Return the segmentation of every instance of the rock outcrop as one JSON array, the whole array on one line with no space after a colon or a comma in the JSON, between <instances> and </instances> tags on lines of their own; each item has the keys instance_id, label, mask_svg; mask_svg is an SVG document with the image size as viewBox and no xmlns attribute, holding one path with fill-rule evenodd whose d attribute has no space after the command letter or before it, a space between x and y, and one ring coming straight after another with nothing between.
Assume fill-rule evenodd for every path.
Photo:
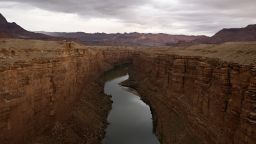
<instances>
[{"instance_id":1,"label":"rock outcrop","mask_svg":"<svg viewBox=\"0 0 256 144\"><path fill-rule=\"evenodd\" d=\"M133 62L132 69L130 69L130 78L137 90L150 105L153 112L156 133L163 144L255 144L256 140L256 87L255 48L256 44L252 43L234 44L230 43L216 46L214 45L197 46L188 48L181 50L153 50L138 54L134 57ZM224 53L230 55L229 57L223 57ZM243 52L249 52L243 56Z\"/></svg>"},{"instance_id":2,"label":"rock outcrop","mask_svg":"<svg viewBox=\"0 0 256 144\"><path fill-rule=\"evenodd\" d=\"M127 62L131 54L129 51L116 48L112 49L105 47L90 48L74 43L27 40L8 40L4 39L0 41L0 98L0 140L1 144L14 144L41 143L45 144L58 143L83 143L94 144L99 143L104 135L107 114L111 107L110 99L104 95L102 82L100 84L99 78L104 72L110 69L115 65Z\"/></svg>"}]
</instances>

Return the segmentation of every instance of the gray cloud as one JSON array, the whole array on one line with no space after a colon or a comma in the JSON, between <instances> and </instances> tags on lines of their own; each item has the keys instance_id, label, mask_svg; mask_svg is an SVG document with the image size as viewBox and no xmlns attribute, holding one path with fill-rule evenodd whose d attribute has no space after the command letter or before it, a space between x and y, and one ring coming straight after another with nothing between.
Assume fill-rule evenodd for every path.
<instances>
[{"instance_id":1,"label":"gray cloud","mask_svg":"<svg viewBox=\"0 0 256 144\"><path fill-rule=\"evenodd\" d=\"M145 27L151 27L156 26L165 29L180 29L192 34L195 33L212 34L224 27L240 27L248 25L246 24L256 23L256 13L255 8L256 4L256 0L178 0L171 2L167 0L8 0L8 2L12 1L15 2L26 3L45 10L71 13L75 13L84 18L92 17L101 18L113 18L118 19L125 24L136 24Z\"/></svg>"},{"instance_id":2,"label":"gray cloud","mask_svg":"<svg viewBox=\"0 0 256 144\"><path fill-rule=\"evenodd\" d=\"M3 1L9 2L11 1L16 2L25 3L44 9L52 11L56 11L70 13L76 13L82 16L98 16L96 17L105 16L116 16L120 14L120 12L123 13L128 12L128 9L131 9L136 6L145 4L149 0L129 0L125 1L113 0L7 0L0 0Z\"/></svg>"},{"instance_id":3,"label":"gray cloud","mask_svg":"<svg viewBox=\"0 0 256 144\"><path fill-rule=\"evenodd\" d=\"M255 9L256 1L254 0L179 0L177 7L172 7L171 5L159 4L154 5L157 9L161 9L166 11L168 16L175 21L181 22L184 24L184 28L193 33L194 31L213 34L220 29L224 27L240 27L248 25L246 24L256 23L256 13Z\"/></svg>"}]
</instances>

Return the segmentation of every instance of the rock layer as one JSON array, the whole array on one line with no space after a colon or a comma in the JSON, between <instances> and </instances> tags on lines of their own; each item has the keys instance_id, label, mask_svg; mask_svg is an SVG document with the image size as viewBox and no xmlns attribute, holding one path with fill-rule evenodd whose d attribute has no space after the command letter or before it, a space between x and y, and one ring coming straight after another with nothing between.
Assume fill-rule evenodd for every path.
<instances>
[{"instance_id":1,"label":"rock layer","mask_svg":"<svg viewBox=\"0 0 256 144\"><path fill-rule=\"evenodd\" d=\"M228 61L224 61L218 58L218 54L214 57L210 58L204 57L205 53L200 53L199 46L198 49L188 50L189 55L184 54L180 56L179 52L160 52L160 50L153 52L139 53L133 60L132 68L130 71L130 78L135 84L136 89L151 106L153 113L156 133L163 144L177 144L181 143L186 144L254 144L256 141L256 106L255 96L256 94L256 73L254 65L249 63L245 65ZM235 54L238 50L231 47L224 49L219 49L219 51L224 51L228 49L233 50ZM205 52L215 49L212 46L201 50ZM256 49L251 49L253 53ZM245 59L250 57L248 55ZM218 53L217 51L212 53Z\"/></svg>"},{"instance_id":2,"label":"rock layer","mask_svg":"<svg viewBox=\"0 0 256 144\"><path fill-rule=\"evenodd\" d=\"M88 48L75 43L57 42L53 42L14 40L1 40L0 59L1 63L0 70L0 137L1 144L44 143L48 144L53 143L89 143L94 144L99 143L104 135L107 114L110 108L110 99L103 94L102 86L98 78L107 70L112 68L115 64L119 64L128 61L131 54L126 50L122 50L116 49L112 50L106 47L102 48Z\"/></svg>"},{"instance_id":3,"label":"rock layer","mask_svg":"<svg viewBox=\"0 0 256 144\"><path fill-rule=\"evenodd\" d=\"M198 45L190 47L147 49L134 50L128 47L88 47L76 43L64 42L25 40L16 40L0 39L0 46L0 142L4 144L40 143L44 144L67 143L80 143L95 144L99 143L104 135L107 114L111 103L108 97L103 95L103 86L99 79L102 74L116 65L132 62L130 73L132 84L150 105L152 110L156 133L163 144L254 144L256 140L256 101L255 97L256 93L256 43L228 43L220 45Z\"/></svg>"}]
</instances>

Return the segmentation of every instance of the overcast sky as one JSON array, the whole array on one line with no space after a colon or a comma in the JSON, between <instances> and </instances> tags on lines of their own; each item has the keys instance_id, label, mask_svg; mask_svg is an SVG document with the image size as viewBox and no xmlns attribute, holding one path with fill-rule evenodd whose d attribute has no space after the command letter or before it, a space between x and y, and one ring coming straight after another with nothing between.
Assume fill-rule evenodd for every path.
<instances>
[{"instance_id":1,"label":"overcast sky","mask_svg":"<svg viewBox=\"0 0 256 144\"><path fill-rule=\"evenodd\" d=\"M143 32L158 33L181 34L198 35L203 34L208 35L212 35L224 27L243 27L249 24L256 24L256 0L0 0L0 12L6 17L8 21L17 23L26 29L31 31L72 32L80 31L89 32L104 32L108 33L125 32Z\"/></svg>"}]
</instances>

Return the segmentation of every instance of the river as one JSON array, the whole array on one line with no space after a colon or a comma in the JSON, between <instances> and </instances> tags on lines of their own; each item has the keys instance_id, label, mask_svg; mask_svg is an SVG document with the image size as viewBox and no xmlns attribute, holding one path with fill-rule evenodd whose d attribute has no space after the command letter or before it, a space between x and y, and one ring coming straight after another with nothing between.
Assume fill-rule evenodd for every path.
<instances>
[{"instance_id":1,"label":"river","mask_svg":"<svg viewBox=\"0 0 256 144\"><path fill-rule=\"evenodd\" d=\"M113 100L112 108L108 116L108 120L109 124L106 130L106 134L104 140L101 142L104 144L159 144L158 140L153 132L153 128L152 115L149 106L142 101L135 90L119 85L122 82L128 79L128 74L122 76L118 76L114 79L112 75L112 79L105 82L104 90L105 94L112 96L112 102Z\"/></svg>"}]
</instances>

